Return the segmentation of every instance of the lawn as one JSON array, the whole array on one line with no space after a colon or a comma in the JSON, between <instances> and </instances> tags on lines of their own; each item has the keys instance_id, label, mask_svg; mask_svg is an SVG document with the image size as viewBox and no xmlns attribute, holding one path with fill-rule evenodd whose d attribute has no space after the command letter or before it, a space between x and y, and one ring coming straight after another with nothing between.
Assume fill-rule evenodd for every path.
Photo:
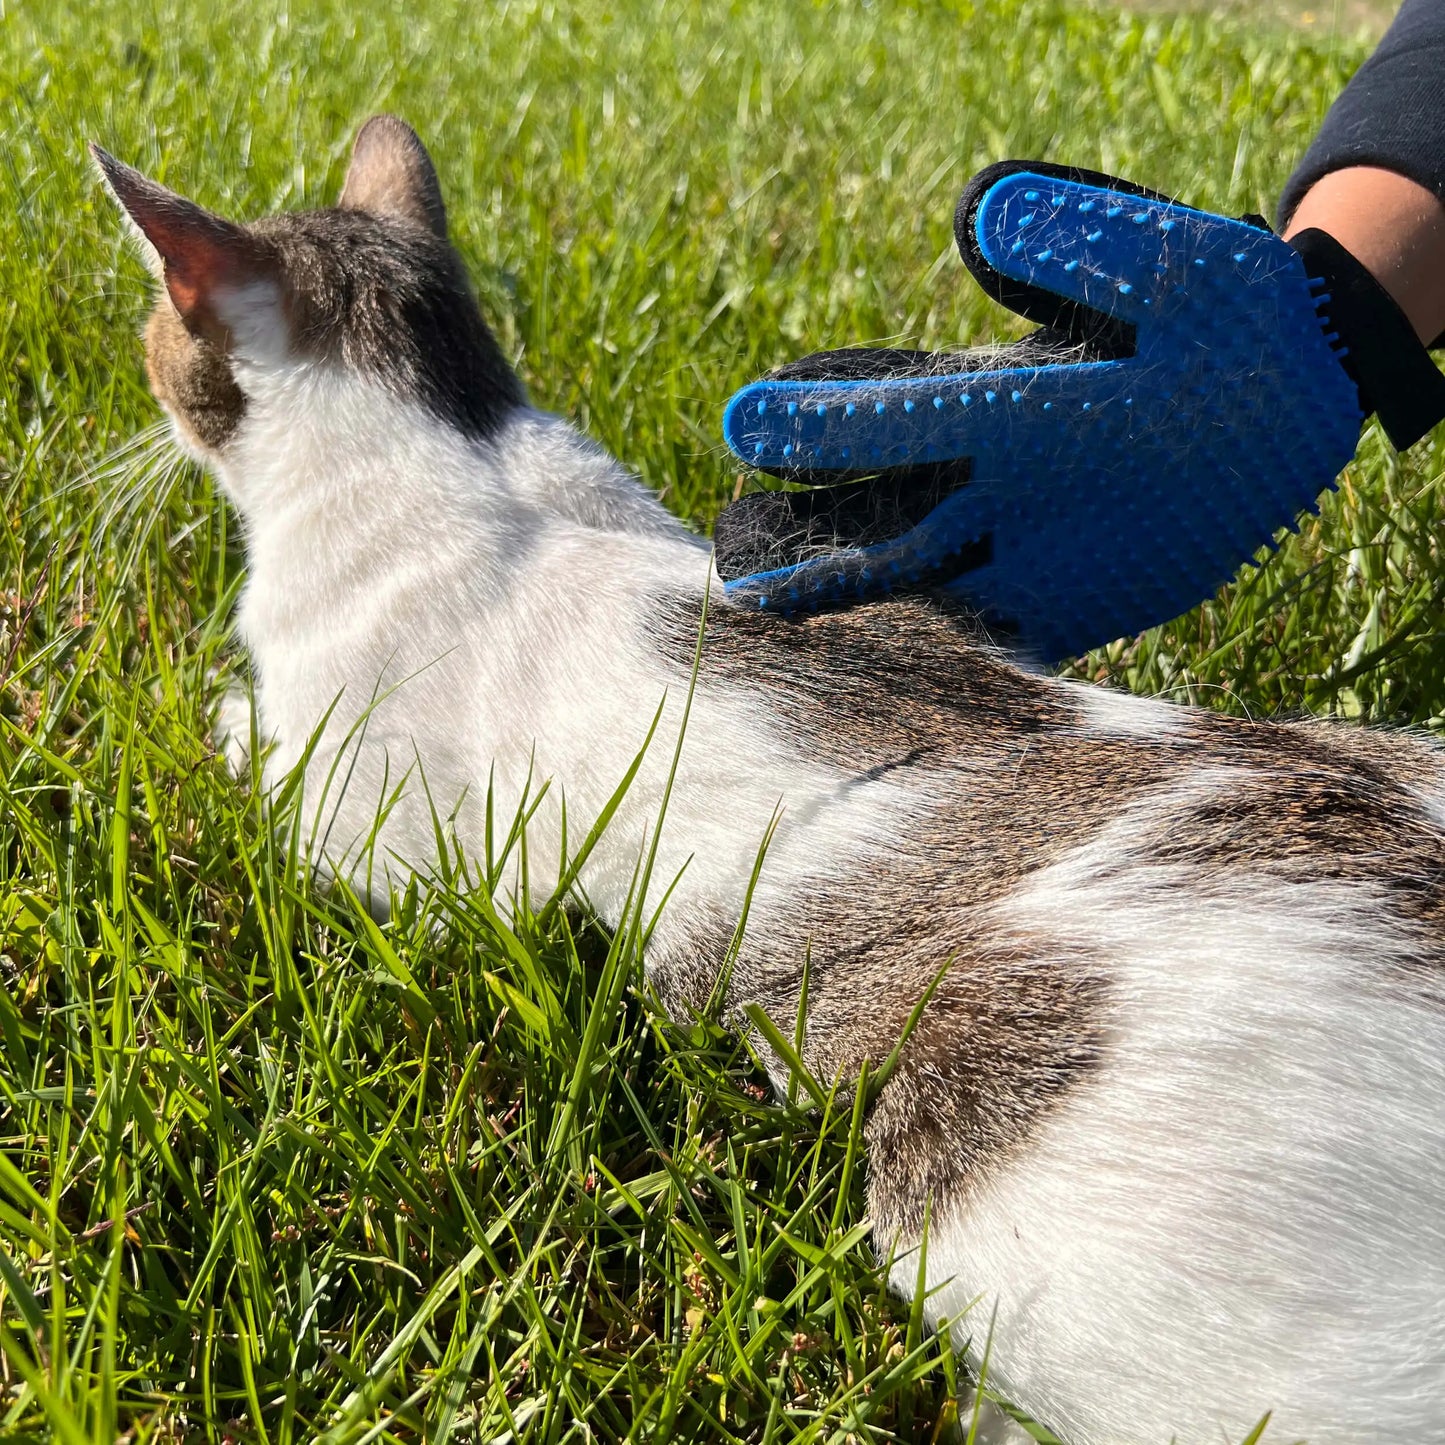
<instances>
[{"instance_id":1,"label":"lawn","mask_svg":"<svg viewBox=\"0 0 1445 1445\"><path fill-rule=\"evenodd\" d=\"M918 1440L967 1438L964 1364L887 1295L866 1238L856 1112L772 1099L746 1049L709 1025L671 1026L651 1002L639 968L640 918L612 937L538 898L506 924L464 875L402 899L388 926L313 886L294 858L285 807L268 816L208 746L208 710L244 565L235 526L204 476L125 443L158 419L139 364L147 280L82 153L89 137L214 207L242 217L333 200L356 125L382 107L408 116L434 149L458 240L495 326L540 403L573 416L702 527L743 482L718 442L721 405L732 388L779 361L820 346L883 338L927 346L1018 334L1017 323L972 293L952 247L952 202L971 171L1001 156L1040 156L1115 171L1224 212L1264 211L1367 41L1332 29L1027 0L971 4L400 3L215 6L180 0L86 7L0 4L0 480L6 520L0 569L0 1374L0 1439L65 1441ZM1257 715L1300 709L1435 724L1445 715L1445 573L1437 563L1438 453L1433 442L1398 462L1371 427L1341 489L1281 551L1186 619L1077 662L1081 674Z\"/></svg>"}]
</instances>

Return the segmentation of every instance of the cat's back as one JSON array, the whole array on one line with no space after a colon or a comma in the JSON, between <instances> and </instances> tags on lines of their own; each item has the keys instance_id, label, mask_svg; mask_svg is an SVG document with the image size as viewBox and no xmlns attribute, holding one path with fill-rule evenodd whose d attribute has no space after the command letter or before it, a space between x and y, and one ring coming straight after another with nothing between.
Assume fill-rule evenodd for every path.
<instances>
[{"instance_id":1,"label":"cat's back","mask_svg":"<svg viewBox=\"0 0 1445 1445\"><path fill-rule=\"evenodd\" d=\"M750 919L731 974L736 1002L759 1002L790 1033L807 967L805 1059L819 1078L851 1077L908 1038L869 1115L870 1209L883 1244L899 1248L896 1282L912 1289L926 1220L930 1318L959 1317L979 1347L994 1309L993 1376L1073 1440L1199 1439L1199 1421L1218 1421L1239 1437L1270 1407L1285 1439L1438 1438L1439 1294L1445 1287L1445 1158L1438 1146L1445 1095L1445 771L1436 745L1410 733L1319 722L1258 723L1027 673L926 602L908 601L787 620L714 607L701 650L700 682L757 696L794 744L870 782L906 779L917 795L911 821L843 875L796 876ZM1092 1383L1118 1352L1155 1364L1130 1379L1105 1398ZM674 607L661 644L692 656L699 617Z\"/></svg>"},{"instance_id":2,"label":"cat's back","mask_svg":"<svg viewBox=\"0 0 1445 1445\"><path fill-rule=\"evenodd\" d=\"M1322 720L1256 721L1030 672L990 643L968 618L928 599L905 598L863 607L787 617L728 605L709 608L699 677L709 685L751 694L801 750L857 775L911 775L933 800L942 829L964 824L987 843L989 891L1015 881L1105 828L1132 817L1140 845L1154 825L1168 825L1158 842L1160 861L1272 869L1295 876L1411 875L1421 885L1435 871L1445 888L1445 750L1423 733ZM701 619L699 602L673 598L656 608L657 644L675 666L691 666ZM966 840L932 837L960 879L973 871L958 854Z\"/></svg>"},{"instance_id":3,"label":"cat's back","mask_svg":"<svg viewBox=\"0 0 1445 1445\"><path fill-rule=\"evenodd\" d=\"M1041 1117L1097 1069L1121 999L1175 980L1213 978L1204 988L1248 992L1257 978L1284 983L1291 970L1327 992L1331 986L1391 992L1403 1005L1445 999L1445 769L1440 750L1426 738L1341 724L1254 722L1042 676L1019 667L927 601L912 599L787 619L716 605L708 611L698 683L757 698L793 747L851 777L850 802L885 783L896 802L875 846L832 868L825 823L817 832L812 865L790 860L786 877L763 870L762 898L732 969L735 1001L761 1003L778 1020L792 1020L807 962L810 1059L820 1076L855 1075L865 1060L880 1060L906 1029L919 1001L933 991L908 1047L934 1122L951 1119L946 1178L912 1107L889 1129L889 1108L877 1111L875 1132L895 1139L894 1179L912 1180L896 1203L896 1222L908 1220L929 1188L963 1191L981 1163L1025 1139ZM692 604L662 604L658 645L690 664L701 610ZM716 919L715 937L693 940L720 968L736 919ZM874 1137L875 1158L890 1158L888 1138ZM899 790L912 798L898 822Z\"/></svg>"}]
</instances>

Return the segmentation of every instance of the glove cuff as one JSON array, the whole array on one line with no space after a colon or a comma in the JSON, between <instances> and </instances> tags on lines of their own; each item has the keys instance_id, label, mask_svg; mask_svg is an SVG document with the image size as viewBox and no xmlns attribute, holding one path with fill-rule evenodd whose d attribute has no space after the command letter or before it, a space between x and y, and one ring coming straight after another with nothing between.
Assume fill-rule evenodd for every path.
<instances>
[{"instance_id":1,"label":"glove cuff","mask_svg":"<svg viewBox=\"0 0 1445 1445\"><path fill-rule=\"evenodd\" d=\"M1327 232L1309 228L1291 237L1289 243L1301 255L1308 275L1323 283L1327 294L1320 299L1320 312L1328 330L1338 334L1337 355L1356 386L1363 414L1375 413L1392 444L1401 452L1417 442L1445 416L1445 380L1398 304L1359 260Z\"/></svg>"}]
</instances>

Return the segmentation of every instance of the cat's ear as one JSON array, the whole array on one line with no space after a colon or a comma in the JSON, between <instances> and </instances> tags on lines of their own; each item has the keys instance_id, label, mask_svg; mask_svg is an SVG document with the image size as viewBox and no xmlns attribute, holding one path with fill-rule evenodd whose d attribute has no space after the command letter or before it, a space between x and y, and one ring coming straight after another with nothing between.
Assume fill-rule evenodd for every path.
<instances>
[{"instance_id":1,"label":"cat's ear","mask_svg":"<svg viewBox=\"0 0 1445 1445\"><path fill-rule=\"evenodd\" d=\"M248 288L275 280L275 261L266 245L237 225L211 213L114 158L96 144L89 148L111 191L152 253L154 266L184 324L193 334L222 345L229 342L235 299Z\"/></svg>"},{"instance_id":2,"label":"cat's ear","mask_svg":"<svg viewBox=\"0 0 1445 1445\"><path fill-rule=\"evenodd\" d=\"M447 232L446 212L437 175L427 150L412 128L395 116L381 113L367 121L358 134L338 206L388 218L407 221L425 227L444 239Z\"/></svg>"}]
</instances>

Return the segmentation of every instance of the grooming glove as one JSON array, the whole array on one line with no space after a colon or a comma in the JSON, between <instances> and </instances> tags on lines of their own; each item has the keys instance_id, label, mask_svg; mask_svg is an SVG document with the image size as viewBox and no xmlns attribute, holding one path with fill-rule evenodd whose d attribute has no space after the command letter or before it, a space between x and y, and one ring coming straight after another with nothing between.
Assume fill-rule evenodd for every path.
<instances>
[{"instance_id":1,"label":"grooming glove","mask_svg":"<svg viewBox=\"0 0 1445 1445\"><path fill-rule=\"evenodd\" d=\"M1259 217L1237 220L1193 209L1114 177L1037 163L1007 162L985 169L963 192L954 226L965 266L989 295L1040 326L1014 345L952 354L861 348L816 353L740 390L725 408L724 438L744 463L805 488L749 494L722 512L715 531L717 568L734 600L783 612L849 603L899 590L940 587L963 598L992 630L1052 662L1176 616L1213 592L1282 527L1292 525L1353 457L1363 417L1375 412L1396 448L1409 447L1445 415L1445 381L1392 298L1342 246L1318 230L1281 241Z\"/></svg>"}]
</instances>

